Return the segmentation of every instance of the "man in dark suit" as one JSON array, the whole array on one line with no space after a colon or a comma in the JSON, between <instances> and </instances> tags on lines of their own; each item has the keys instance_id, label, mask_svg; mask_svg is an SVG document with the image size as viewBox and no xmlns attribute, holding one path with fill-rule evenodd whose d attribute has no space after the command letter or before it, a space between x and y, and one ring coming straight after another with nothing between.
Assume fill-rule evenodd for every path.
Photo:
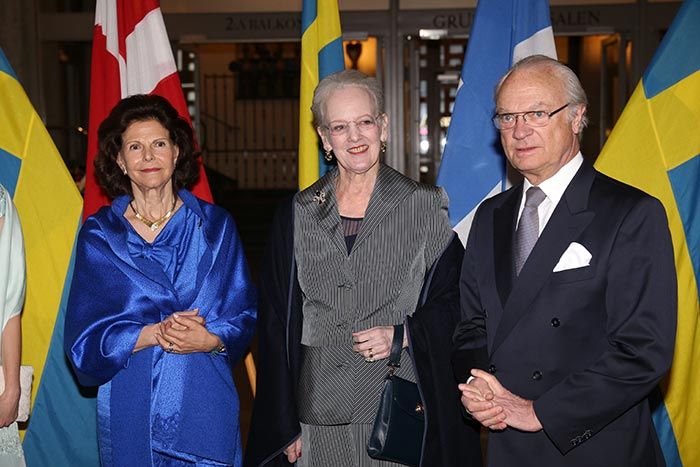
<instances>
[{"instance_id":1,"label":"man in dark suit","mask_svg":"<svg viewBox=\"0 0 700 467\"><path fill-rule=\"evenodd\" d=\"M579 149L580 134L586 124L586 95L572 70L548 57L534 56L517 63L503 78L497 87L495 124L500 131L502 145L512 166L524 176L524 182L482 203L475 216L466 249L460 282L462 321L456 330L453 365L466 411L489 430L488 466L521 466L656 466L665 465L651 421L648 397L670 367L674 347L677 293L673 250L664 209L657 199L595 171L583 158Z\"/></svg>"}]
</instances>

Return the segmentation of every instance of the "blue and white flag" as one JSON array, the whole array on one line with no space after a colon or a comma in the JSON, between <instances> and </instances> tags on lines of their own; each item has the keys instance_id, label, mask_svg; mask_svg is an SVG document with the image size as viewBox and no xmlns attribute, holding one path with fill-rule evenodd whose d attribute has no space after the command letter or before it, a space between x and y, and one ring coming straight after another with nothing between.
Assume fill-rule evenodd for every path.
<instances>
[{"instance_id":1,"label":"blue and white flag","mask_svg":"<svg viewBox=\"0 0 700 467\"><path fill-rule=\"evenodd\" d=\"M502 191L506 182L506 163L497 131L492 122L495 109L493 93L498 80L515 62L530 55L541 54L556 58L548 0L490 0L478 2L465 57L459 85L438 177L437 184L445 188L450 198L450 222L465 244L475 211L481 201Z\"/></svg>"}]
</instances>

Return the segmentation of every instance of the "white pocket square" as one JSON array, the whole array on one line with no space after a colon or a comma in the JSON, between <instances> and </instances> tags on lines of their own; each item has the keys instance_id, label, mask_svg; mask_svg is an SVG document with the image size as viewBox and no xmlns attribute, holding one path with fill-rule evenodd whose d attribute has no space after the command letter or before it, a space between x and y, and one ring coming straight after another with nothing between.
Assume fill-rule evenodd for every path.
<instances>
[{"instance_id":1,"label":"white pocket square","mask_svg":"<svg viewBox=\"0 0 700 467\"><path fill-rule=\"evenodd\" d=\"M554 273L558 272L573 269L589 266L592 256L590 252L582 245L576 242L572 242L562 255L553 270Z\"/></svg>"}]
</instances>

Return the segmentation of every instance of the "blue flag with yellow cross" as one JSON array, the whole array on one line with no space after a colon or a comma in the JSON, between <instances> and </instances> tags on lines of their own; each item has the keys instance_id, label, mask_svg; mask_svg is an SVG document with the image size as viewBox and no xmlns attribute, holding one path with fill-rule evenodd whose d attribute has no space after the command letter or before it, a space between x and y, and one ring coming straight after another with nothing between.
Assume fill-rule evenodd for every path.
<instances>
[{"instance_id":1,"label":"blue flag with yellow cross","mask_svg":"<svg viewBox=\"0 0 700 467\"><path fill-rule=\"evenodd\" d=\"M326 172L327 167L319 150L318 136L312 124L311 104L314 90L320 80L330 74L344 69L344 57L343 53L340 20L337 0L303 0L302 9L302 42L299 137L298 172L299 188L304 189L313 183Z\"/></svg>"},{"instance_id":2,"label":"blue flag with yellow cross","mask_svg":"<svg viewBox=\"0 0 700 467\"><path fill-rule=\"evenodd\" d=\"M615 126L596 163L596 168L602 172L641 189L660 199L665 206L673 240L678 281L678 325L672 369L662 386L663 401L654 411L654 422L668 467L700 465L700 445L697 441L700 428L700 308L698 284L700 271L700 0L685 0L656 53Z\"/></svg>"},{"instance_id":3,"label":"blue flag with yellow cross","mask_svg":"<svg viewBox=\"0 0 700 467\"><path fill-rule=\"evenodd\" d=\"M94 398L87 397L75 383L63 351L63 316L72 273L72 254L82 214L82 199L57 149L4 54L0 48L0 181L12 196L23 229L27 269L27 294L22 316L22 363L33 366L35 377L32 392L32 408L27 431L24 435L24 447L27 464L59 466L92 465L98 464Z\"/></svg>"}]
</instances>

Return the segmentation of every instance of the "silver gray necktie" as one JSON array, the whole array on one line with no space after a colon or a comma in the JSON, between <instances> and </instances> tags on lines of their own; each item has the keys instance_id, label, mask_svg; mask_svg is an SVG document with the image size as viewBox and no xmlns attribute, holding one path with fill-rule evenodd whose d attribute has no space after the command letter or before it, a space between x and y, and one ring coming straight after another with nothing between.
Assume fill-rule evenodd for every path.
<instances>
[{"instance_id":1,"label":"silver gray necktie","mask_svg":"<svg viewBox=\"0 0 700 467\"><path fill-rule=\"evenodd\" d=\"M539 223L538 206L543 202L546 197L544 193L539 187L533 186L528 189L526 193L526 199L524 208L520 218L516 233L515 254L516 275L518 275L537 241L539 234Z\"/></svg>"}]
</instances>

